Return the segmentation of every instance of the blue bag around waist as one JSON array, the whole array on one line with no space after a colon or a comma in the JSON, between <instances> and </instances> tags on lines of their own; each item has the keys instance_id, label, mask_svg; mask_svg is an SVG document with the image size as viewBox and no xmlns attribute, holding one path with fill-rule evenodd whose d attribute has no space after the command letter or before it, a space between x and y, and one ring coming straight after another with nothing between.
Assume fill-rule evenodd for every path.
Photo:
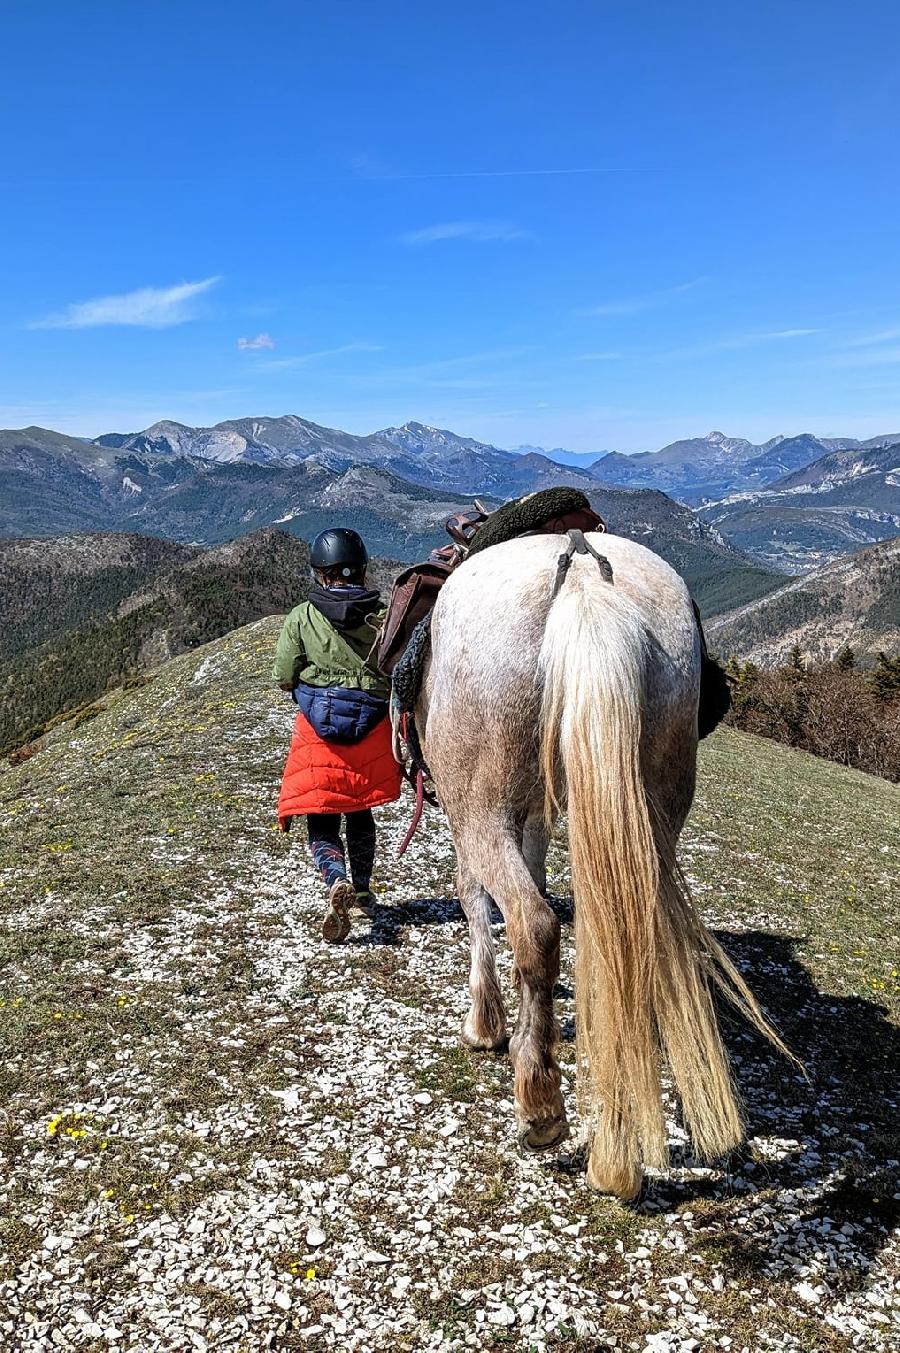
<instances>
[{"instance_id":1,"label":"blue bag around waist","mask_svg":"<svg viewBox=\"0 0 900 1353\"><path fill-rule=\"evenodd\" d=\"M360 689L340 687L317 687L299 682L292 692L295 701L318 736L327 741L339 743L352 744L361 741L378 725L388 712L388 701L382 697Z\"/></svg>"}]
</instances>

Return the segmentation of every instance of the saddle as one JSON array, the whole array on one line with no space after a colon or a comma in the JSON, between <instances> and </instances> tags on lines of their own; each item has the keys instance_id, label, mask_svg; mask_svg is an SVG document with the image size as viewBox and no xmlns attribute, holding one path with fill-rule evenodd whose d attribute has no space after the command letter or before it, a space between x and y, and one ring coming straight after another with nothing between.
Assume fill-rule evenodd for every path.
<instances>
[{"instance_id":1,"label":"saddle","mask_svg":"<svg viewBox=\"0 0 900 1353\"><path fill-rule=\"evenodd\" d=\"M510 502L491 513L476 499L473 508L453 514L444 523L452 543L433 550L428 559L404 569L394 581L386 614L376 646L376 663L381 672L390 677L406 649L415 629L432 611L440 591L450 574L471 555L492 545L529 534L564 534L571 529L599 532L605 531L605 525L582 491L570 488L551 488Z\"/></svg>"}]
</instances>

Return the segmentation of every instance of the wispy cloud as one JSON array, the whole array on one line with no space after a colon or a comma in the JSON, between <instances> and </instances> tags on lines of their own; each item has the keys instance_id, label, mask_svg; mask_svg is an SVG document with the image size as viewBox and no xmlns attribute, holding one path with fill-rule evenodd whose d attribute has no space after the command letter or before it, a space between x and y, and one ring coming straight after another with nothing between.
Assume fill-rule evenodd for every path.
<instances>
[{"instance_id":1,"label":"wispy cloud","mask_svg":"<svg viewBox=\"0 0 900 1353\"><path fill-rule=\"evenodd\" d=\"M773 331L753 331L729 336L702 343L688 345L654 354L657 360L692 358L723 352L736 351L813 336L823 331L816 328L787 328Z\"/></svg>"},{"instance_id":2,"label":"wispy cloud","mask_svg":"<svg viewBox=\"0 0 900 1353\"><path fill-rule=\"evenodd\" d=\"M465 240L481 242L505 242L529 238L529 233L509 223L493 221L456 221L442 223L408 232L400 236L401 242L409 246L419 246L454 240Z\"/></svg>"},{"instance_id":3,"label":"wispy cloud","mask_svg":"<svg viewBox=\"0 0 900 1353\"><path fill-rule=\"evenodd\" d=\"M900 338L900 327L895 327L871 334L861 336L848 340L848 347L861 347L879 344L892 341Z\"/></svg>"},{"instance_id":4,"label":"wispy cloud","mask_svg":"<svg viewBox=\"0 0 900 1353\"><path fill-rule=\"evenodd\" d=\"M383 350L380 345L373 344L366 342L353 342L336 347L258 363L256 370L268 371L297 369L315 361L355 352L379 352Z\"/></svg>"},{"instance_id":5,"label":"wispy cloud","mask_svg":"<svg viewBox=\"0 0 900 1353\"><path fill-rule=\"evenodd\" d=\"M222 280L218 275L196 282L187 282L164 288L147 287L123 294L107 296L69 305L66 309L29 324L29 328L53 328L76 329L104 326L133 326L151 328L163 328L175 326L196 318L195 302Z\"/></svg>"},{"instance_id":6,"label":"wispy cloud","mask_svg":"<svg viewBox=\"0 0 900 1353\"><path fill-rule=\"evenodd\" d=\"M448 382L471 381L487 382L495 387L499 373L519 370L522 358L534 353L536 349L531 344L515 347L501 348L390 366L378 366L365 378L371 383L382 386L410 382L431 386L445 386Z\"/></svg>"},{"instance_id":7,"label":"wispy cloud","mask_svg":"<svg viewBox=\"0 0 900 1353\"><path fill-rule=\"evenodd\" d=\"M549 177L591 177L596 176L656 173L654 168L610 166L553 166L514 168L406 171L386 162L379 156L363 152L350 157L349 164L353 174L360 178L395 181L409 181Z\"/></svg>"},{"instance_id":8,"label":"wispy cloud","mask_svg":"<svg viewBox=\"0 0 900 1353\"><path fill-rule=\"evenodd\" d=\"M601 362L622 360L623 356L622 352L612 351L600 351L581 354L575 359L580 362Z\"/></svg>"},{"instance_id":9,"label":"wispy cloud","mask_svg":"<svg viewBox=\"0 0 900 1353\"><path fill-rule=\"evenodd\" d=\"M667 288L647 293L616 299L590 308L582 313L600 317L632 316L665 305L701 285L707 278L699 277L690 281Z\"/></svg>"},{"instance_id":10,"label":"wispy cloud","mask_svg":"<svg viewBox=\"0 0 900 1353\"><path fill-rule=\"evenodd\" d=\"M350 167L354 174L360 177L368 179L380 179L397 177L392 166L378 156L365 152L360 152L350 158Z\"/></svg>"},{"instance_id":11,"label":"wispy cloud","mask_svg":"<svg viewBox=\"0 0 900 1353\"><path fill-rule=\"evenodd\" d=\"M721 351L745 348L815 335L822 331L816 328L789 328L780 330L763 332L750 332L716 341L708 346L707 351Z\"/></svg>"},{"instance_id":12,"label":"wispy cloud","mask_svg":"<svg viewBox=\"0 0 900 1353\"><path fill-rule=\"evenodd\" d=\"M242 351L256 351L275 348L275 342L267 332L262 332L252 338L244 337L238 337L236 344L237 348Z\"/></svg>"},{"instance_id":13,"label":"wispy cloud","mask_svg":"<svg viewBox=\"0 0 900 1353\"><path fill-rule=\"evenodd\" d=\"M868 350L848 352L836 354L828 359L828 365L847 368L867 368L900 363L900 346L891 347L874 347Z\"/></svg>"}]
</instances>

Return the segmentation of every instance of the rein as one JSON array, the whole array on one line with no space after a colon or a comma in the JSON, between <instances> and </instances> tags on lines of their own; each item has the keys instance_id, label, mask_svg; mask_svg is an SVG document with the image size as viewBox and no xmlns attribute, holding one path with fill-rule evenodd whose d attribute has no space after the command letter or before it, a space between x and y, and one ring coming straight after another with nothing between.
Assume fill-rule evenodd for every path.
<instances>
[{"instance_id":1,"label":"rein","mask_svg":"<svg viewBox=\"0 0 900 1353\"><path fill-rule=\"evenodd\" d=\"M410 764L407 766L405 759L400 760L402 778L414 789L416 798L413 819L397 852L397 858L401 858L411 842L422 818L425 801L435 808L439 806L435 794L425 788L425 781L431 777L423 758L414 722L409 711L399 714L399 732L410 753Z\"/></svg>"}]
</instances>

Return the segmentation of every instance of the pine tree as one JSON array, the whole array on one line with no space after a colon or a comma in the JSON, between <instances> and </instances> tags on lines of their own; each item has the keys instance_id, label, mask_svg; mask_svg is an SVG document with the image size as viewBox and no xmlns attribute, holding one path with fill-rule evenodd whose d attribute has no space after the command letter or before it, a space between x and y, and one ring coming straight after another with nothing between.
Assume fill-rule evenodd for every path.
<instances>
[{"instance_id":1,"label":"pine tree","mask_svg":"<svg viewBox=\"0 0 900 1353\"><path fill-rule=\"evenodd\" d=\"M887 703L900 696L900 656L890 657L883 652L879 651L876 664L869 675L869 683L876 697L882 702Z\"/></svg>"},{"instance_id":2,"label":"pine tree","mask_svg":"<svg viewBox=\"0 0 900 1353\"><path fill-rule=\"evenodd\" d=\"M793 672L799 675L805 674L806 670L806 664L799 643L795 643L790 652L787 666Z\"/></svg>"},{"instance_id":3,"label":"pine tree","mask_svg":"<svg viewBox=\"0 0 900 1353\"><path fill-rule=\"evenodd\" d=\"M855 654L851 647L845 643L838 650L833 659L834 664L839 670L846 671L854 669L855 665Z\"/></svg>"},{"instance_id":4,"label":"pine tree","mask_svg":"<svg viewBox=\"0 0 900 1353\"><path fill-rule=\"evenodd\" d=\"M759 669L756 664L748 660L743 666L736 658L732 658L726 670L733 680L732 695L732 707L737 717L753 705L755 688L759 677Z\"/></svg>"}]
</instances>

